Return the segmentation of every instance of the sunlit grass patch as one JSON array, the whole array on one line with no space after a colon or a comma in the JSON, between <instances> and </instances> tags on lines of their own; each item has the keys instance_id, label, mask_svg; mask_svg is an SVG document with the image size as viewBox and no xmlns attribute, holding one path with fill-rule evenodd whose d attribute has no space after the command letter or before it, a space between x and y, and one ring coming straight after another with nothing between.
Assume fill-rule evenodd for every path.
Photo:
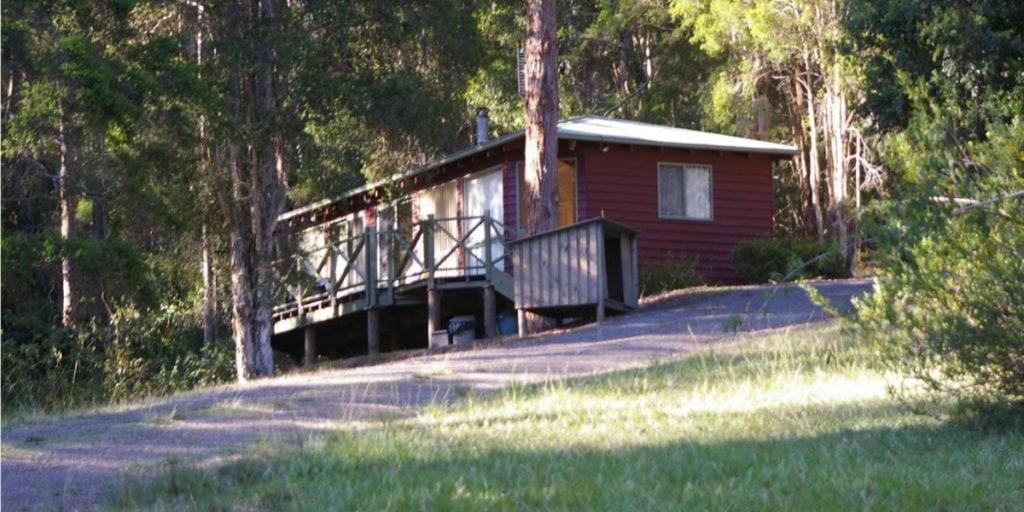
<instances>
[{"instance_id":1,"label":"sunlit grass patch","mask_svg":"<svg viewBox=\"0 0 1024 512\"><path fill-rule=\"evenodd\" d=\"M383 420L365 430L343 430L301 446L263 445L248 457L207 471L175 466L153 483L127 485L115 503L122 508L263 509L347 509L510 510L527 509L640 510L660 509L823 510L860 508L890 510L977 509L1014 510L1024 505L1024 434L1018 431L977 431L936 416L919 416L886 392L894 378L883 373L869 349L842 336L836 327L819 327L701 351L657 366L572 382L556 381L534 386L515 386L489 399L470 398L454 406L437 405L415 418Z\"/></svg>"}]
</instances>

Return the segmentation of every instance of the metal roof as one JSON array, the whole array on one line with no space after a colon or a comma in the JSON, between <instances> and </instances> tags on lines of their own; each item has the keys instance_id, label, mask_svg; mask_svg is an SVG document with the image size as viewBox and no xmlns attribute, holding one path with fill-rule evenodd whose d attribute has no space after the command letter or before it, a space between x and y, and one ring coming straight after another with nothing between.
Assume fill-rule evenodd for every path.
<instances>
[{"instance_id":1,"label":"metal roof","mask_svg":"<svg viewBox=\"0 0 1024 512\"><path fill-rule=\"evenodd\" d=\"M567 120L558 124L559 139L594 141L612 143L646 145L684 148L773 154L787 156L795 154L797 150L792 146L739 137L633 121L612 119L596 116L586 116Z\"/></svg>"},{"instance_id":2,"label":"metal roof","mask_svg":"<svg viewBox=\"0 0 1024 512\"><path fill-rule=\"evenodd\" d=\"M589 115L560 121L557 128L559 140L576 140L597 142L720 151L728 151L788 156L796 155L797 149L792 146L739 137L640 122L614 119L598 116ZM425 165L373 182L352 190L340 197L320 201L301 208L286 212L279 216L279 221L290 219L375 189L389 182L429 172L449 163L501 146L524 136L524 131L520 130L494 139L486 143L468 147Z\"/></svg>"}]
</instances>

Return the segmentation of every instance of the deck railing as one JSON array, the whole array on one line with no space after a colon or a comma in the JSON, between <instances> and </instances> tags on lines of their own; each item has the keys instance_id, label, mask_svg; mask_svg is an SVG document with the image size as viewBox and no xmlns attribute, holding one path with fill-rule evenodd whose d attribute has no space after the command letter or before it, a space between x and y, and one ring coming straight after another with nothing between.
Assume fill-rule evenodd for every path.
<instances>
[{"instance_id":1,"label":"deck railing","mask_svg":"<svg viewBox=\"0 0 1024 512\"><path fill-rule=\"evenodd\" d=\"M372 229L349 236L336 236L328 229L323 240L314 247L302 247L298 243L275 261L276 281L274 316L275 320L329 307L337 309L338 303L354 298L364 298L366 307L375 307L382 298L394 301L397 292L407 287L425 284L432 289L437 279L467 278L492 278L496 272L504 272L509 265L504 225L487 214L473 217L437 218L431 216L421 221L380 231Z\"/></svg>"}]
</instances>

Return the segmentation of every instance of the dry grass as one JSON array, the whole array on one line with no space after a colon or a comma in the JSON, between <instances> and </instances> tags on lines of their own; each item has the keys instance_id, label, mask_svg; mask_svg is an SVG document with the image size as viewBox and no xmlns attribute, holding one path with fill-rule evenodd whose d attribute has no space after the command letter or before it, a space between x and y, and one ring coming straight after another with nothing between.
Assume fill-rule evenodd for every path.
<instances>
[{"instance_id":1,"label":"dry grass","mask_svg":"<svg viewBox=\"0 0 1024 512\"><path fill-rule=\"evenodd\" d=\"M246 457L213 469L197 469L175 465L154 482L126 484L115 505L126 509L379 510L519 510L523 509L640 510L738 509L743 510L1018 510L1024 507L1024 433L1017 431L980 431L942 416L944 406L931 404L933 415L918 415L886 393L893 377L880 371L871 352L841 335L836 327L819 328L771 336L746 345L699 352L669 363L580 381L511 388L495 397L468 400L454 407L434 406L415 418L383 418L369 428L340 430L300 445L265 443Z\"/></svg>"}]
</instances>

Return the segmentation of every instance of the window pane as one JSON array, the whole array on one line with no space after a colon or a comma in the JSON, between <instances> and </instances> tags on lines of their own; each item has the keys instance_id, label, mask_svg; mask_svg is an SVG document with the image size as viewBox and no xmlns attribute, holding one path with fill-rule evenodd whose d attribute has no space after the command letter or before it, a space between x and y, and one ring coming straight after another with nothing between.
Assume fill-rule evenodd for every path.
<instances>
[{"instance_id":1,"label":"window pane","mask_svg":"<svg viewBox=\"0 0 1024 512\"><path fill-rule=\"evenodd\" d=\"M706 167L700 167L695 166L686 168L685 177L685 216L688 218L707 219L711 219L711 184L710 169Z\"/></svg>"},{"instance_id":2,"label":"window pane","mask_svg":"<svg viewBox=\"0 0 1024 512\"><path fill-rule=\"evenodd\" d=\"M684 216L683 203L683 169L675 166L663 166L659 168L658 176L659 180L658 186L659 200L659 216L669 218L679 218Z\"/></svg>"}]
</instances>

